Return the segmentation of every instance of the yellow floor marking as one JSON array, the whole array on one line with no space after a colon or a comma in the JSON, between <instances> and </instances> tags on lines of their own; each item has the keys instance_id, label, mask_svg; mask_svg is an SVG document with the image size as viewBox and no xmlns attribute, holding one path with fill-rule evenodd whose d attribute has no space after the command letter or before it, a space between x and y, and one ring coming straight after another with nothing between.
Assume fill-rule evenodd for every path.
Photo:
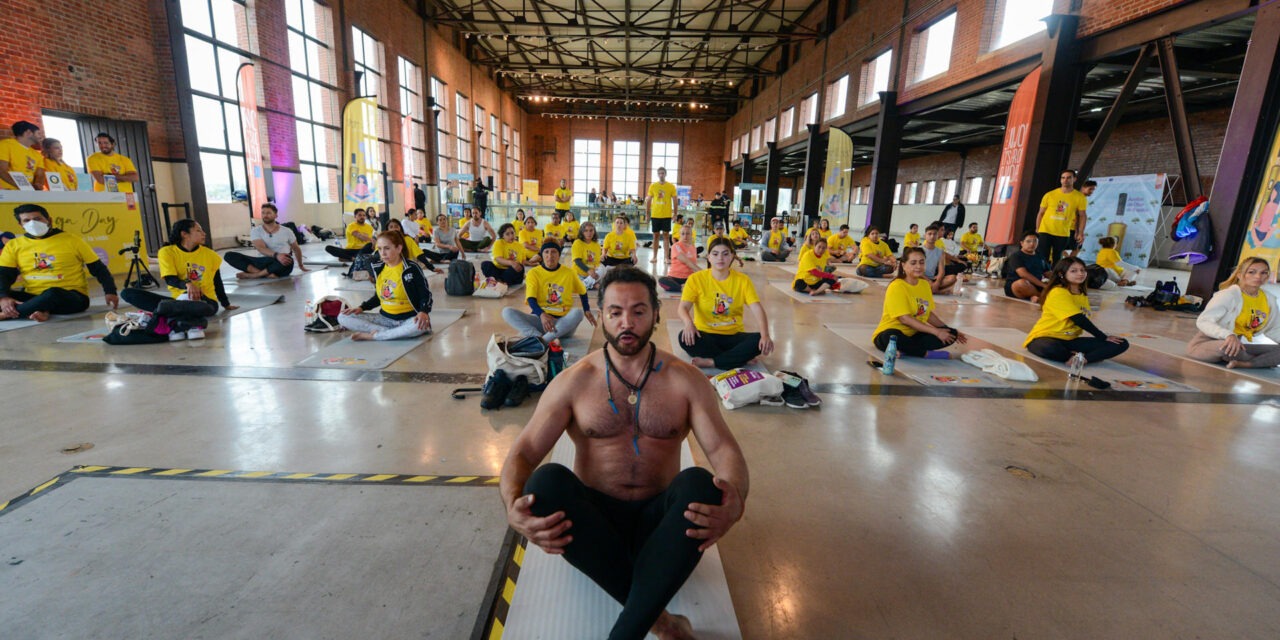
<instances>
[{"instance_id":1,"label":"yellow floor marking","mask_svg":"<svg viewBox=\"0 0 1280 640\"><path fill-rule=\"evenodd\" d=\"M516 583L509 578L507 578L502 595L503 600L510 604L516 587Z\"/></svg>"},{"instance_id":2,"label":"yellow floor marking","mask_svg":"<svg viewBox=\"0 0 1280 640\"><path fill-rule=\"evenodd\" d=\"M501 621L495 619L489 636L489 640L500 640L503 636L503 626Z\"/></svg>"},{"instance_id":3,"label":"yellow floor marking","mask_svg":"<svg viewBox=\"0 0 1280 640\"><path fill-rule=\"evenodd\" d=\"M168 469L156 473L151 475L158 476L171 476L183 474L191 471L191 469Z\"/></svg>"},{"instance_id":4,"label":"yellow floor marking","mask_svg":"<svg viewBox=\"0 0 1280 640\"><path fill-rule=\"evenodd\" d=\"M385 480L396 477L397 474L381 474L364 478L363 481L373 482L377 482Z\"/></svg>"},{"instance_id":5,"label":"yellow floor marking","mask_svg":"<svg viewBox=\"0 0 1280 640\"><path fill-rule=\"evenodd\" d=\"M412 482L416 483L425 482L432 480L439 476L415 476L405 480L405 482Z\"/></svg>"},{"instance_id":6,"label":"yellow floor marking","mask_svg":"<svg viewBox=\"0 0 1280 640\"><path fill-rule=\"evenodd\" d=\"M136 467L134 468L129 468L116 471L112 472L112 474L117 475L130 475L139 473L150 470L151 468Z\"/></svg>"},{"instance_id":7,"label":"yellow floor marking","mask_svg":"<svg viewBox=\"0 0 1280 640\"><path fill-rule=\"evenodd\" d=\"M449 483L464 483L469 482L476 479L478 476L464 476L462 477L458 477L452 478L447 481Z\"/></svg>"},{"instance_id":8,"label":"yellow floor marking","mask_svg":"<svg viewBox=\"0 0 1280 640\"><path fill-rule=\"evenodd\" d=\"M315 473L294 473L283 477L286 479L304 479L312 477L316 475Z\"/></svg>"},{"instance_id":9,"label":"yellow floor marking","mask_svg":"<svg viewBox=\"0 0 1280 640\"><path fill-rule=\"evenodd\" d=\"M484 484L498 484L500 481L500 477L493 477L486 480Z\"/></svg>"},{"instance_id":10,"label":"yellow floor marking","mask_svg":"<svg viewBox=\"0 0 1280 640\"><path fill-rule=\"evenodd\" d=\"M513 557L515 564L522 567L522 565L525 553L525 549L523 546L517 545Z\"/></svg>"},{"instance_id":11,"label":"yellow floor marking","mask_svg":"<svg viewBox=\"0 0 1280 640\"><path fill-rule=\"evenodd\" d=\"M100 471L109 468L105 466L87 466L85 467L72 470L78 473L87 473Z\"/></svg>"},{"instance_id":12,"label":"yellow floor marking","mask_svg":"<svg viewBox=\"0 0 1280 640\"><path fill-rule=\"evenodd\" d=\"M210 470L196 475L203 477L214 477L223 475L228 474L234 472L231 470Z\"/></svg>"},{"instance_id":13,"label":"yellow floor marking","mask_svg":"<svg viewBox=\"0 0 1280 640\"><path fill-rule=\"evenodd\" d=\"M31 495L34 495L46 489L55 484L58 480L58 478L53 478L55 479L50 480L31 491Z\"/></svg>"},{"instance_id":14,"label":"yellow floor marking","mask_svg":"<svg viewBox=\"0 0 1280 640\"><path fill-rule=\"evenodd\" d=\"M7 502L1 503L0 504L0 511L3 511L9 504L8 500Z\"/></svg>"},{"instance_id":15,"label":"yellow floor marking","mask_svg":"<svg viewBox=\"0 0 1280 640\"><path fill-rule=\"evenodd\" d=\"M359 474L335 474L329 476L323 479L330 480L342 480L349 479Z\"/></svg>"},{"instance_id":16,"label":"yellow floor marking","mask_svg":"<svg viewBox=\"0 0 1280 640\"><path fill-rule=\"evenodd\" d=\"M266 471L253 471L251 472L246 472L237 476L243 478L259 478L272 475L276 472Z\"/></svg>"}]
</instances>

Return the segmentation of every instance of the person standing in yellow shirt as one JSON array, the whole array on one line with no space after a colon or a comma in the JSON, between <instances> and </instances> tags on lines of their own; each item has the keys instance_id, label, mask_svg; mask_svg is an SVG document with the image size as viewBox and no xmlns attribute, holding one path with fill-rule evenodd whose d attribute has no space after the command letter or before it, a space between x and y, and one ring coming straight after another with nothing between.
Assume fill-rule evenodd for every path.
<instances>
[{"instance_id":1,"label":"person standing in yellow shirt","mask_svg":"<svg viewBox=\"0 0 1280 640\"><path fill-rule=\"evenodd\" d=\"M1073 257L1061 260L1053 269L1041 300L1042 314L1028 335L1023 347L1033 354L1046 359L1061 362L1097 363L1124 353L1130 345L1124 338L1107 335L1090 321L1091 309L1087 294L1087 268L1082 260ZM1084 330L1095 336L1091 338L1081 337Z\"/></svg>"},{"instance_id":2,"label":"person standing in yellow shirt","mask_svg":"<svg viewBox=\"0 0 1280 640\"><path fill-rule=\"evenodd\" d=\"M1073 239L1077 246L1083 241L1088 202L1085 195L1074 189L1075 173L1071 170L1064 170L1060 175L1061 188L1045 193L1036 220L1036 230L1039 240L1038 253L1048 264L1052 265L1062 258L1064 252L1071 248Z\"/></svg>"},{"instance_id":3,"label":"person standing in yellow shirt","mask_svg":"<svg viewBox=\"0 0 1280 640\"><path fill-rule=\"evenodd\" d=\"M553 242L545 242L541 248L541 265L529 269L525 279L528 304L532 313L526 313L514 307L504 307L502 314L504 320L523 336L540 338L545 344L572 334L584 318L594 327L597 321L591 310L586 286L573 270L560 264L561 247ZM581 309L574 308L573 295L578 295L582 305Z\"/></svg>"},{"instance_id":4,"label":"person standing in yellow shirt","mask_svg":"<svg viewBox=\"0 0 1280 640\"><path fill-rule=\"evenodd\" d=\"M114 309L118 304L116 286L108 268L81 237L52 228L48 211L38 204L20 204L14 210L14 216L26 233L9 241L0 252L0 320L29 318L38 322L48 321L50 314L71 314L83 312L89 307L88 286L84 273L86 269L101 283L108 305ZM22 291L11 288L20 276L26 285Z\"/></svg>"},{"instance_id":5,"label":"person standing in yellow shirt","mask_svg":"<svg viewBox=\"0 0 1280 640\"><path fill-rule=\"evenodd\" d=\"M709 268L690 275L683 286L678 313L684 325L679 340L680 346L689 354L694 365L705 368L712 367L727 370L743 366L761 356L768 356L773 349L767 316L753 284L745 274L730 269L736 255L729 238L718 238L711 243L707 253ZM749 308L761 332L744 332L743 313Z\"/></svg>"},{"instance_id":6,"label":"person standing in yellow shirt","mask_svg":"<svg viewBox=\"0 0 1280 640\"><path fill-rule=\"evenodd\" d=\"M658 260L658 254L660 247L664 247L665 255L665 260L669 262L671 250L671 225L674 212L677 193L674 185L665 181L667 173L665 167L659 167L657 171L658 181L650 184L644 204L650 215L651 229L653 236L653 253L650 262L655 264Z\"/></svg>"},{"instance_id":7,"label":"person standing in yellow shirt","mask_svg":"<svg viewBox=\"0 0 1280 640\"><path fill-rule=\"evenodd\" d=\"M25 121L18 121L12 125L13 138L0 140L0 189L16 191L19 187L9 172L17 172L25 175L29 183L33 186L43 183L44 167L44 158L32 147L43 138L38 125Z\"/></svg>"},{"instance_id":8,"label":"person standing in yellow shirt","mask_svg":"<svg viewBox=\"0 0 1280 640\"><path fill-rule=\"evenodd\" d=\"M46 174L41 186L47 189L50 175L56 174L67 191L76 191L78 187L78 179L75 169L70 166L63 161L63 147L58 139L47 138L42 142L43 166Z\"/></svg>"},{"instance_id":9,"label":"person standing in yellow shirt","mask_svg":"<svg viewBox=\"0 0 1280 640\"><path fill-rule=\"evenodd\" d=\"M967 342L967 336L949 326L934 311L935 306L930 283L924 276L926 257L924 250L918 247L912 247L904 250L897 277L887 287L881 318L873 337L874 346L882 351L886 350L892 338L897 338L898 353L914 357L926 357L929 352L940 351L950 344Z\"/></svg>"},{"instance_id":10,"label":"person standing in yellow shirt","mask_svg":"<svg viewBox=\"0 0 1280 640\"><path fill-rule=\"evenodd\" d=\"M112 176L116 186L116 191L124 193L134 193L133 183L139 180L139 175L131 159L115 152L116 141L114 137L104 132L100 132L96 138L100 153L95 153L86 159L87 167L94 180L94 190L98 192L107 191L107 176Z\"/></svg>"}]
</instances>

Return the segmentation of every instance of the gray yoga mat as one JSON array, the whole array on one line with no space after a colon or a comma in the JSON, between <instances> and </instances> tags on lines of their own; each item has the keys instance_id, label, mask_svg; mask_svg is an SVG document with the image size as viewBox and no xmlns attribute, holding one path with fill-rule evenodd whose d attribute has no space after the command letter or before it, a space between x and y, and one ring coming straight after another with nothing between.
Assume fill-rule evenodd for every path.
<instances>
[{"instance_id":1,"label":"gray yoga mat","mask_svg":"<svg viewBox=\"0 0 1280 640\"><path fill-rule=\"evenodd\" d=\"M96 314L105 312L109 310L107 306L99 300L95 300L88 309L81 313L64 315L51 315L49 319L43 323L28 319L20 320L6 320L0 321L0 333L13 330L52 323L88 317ZM122 302L120 307L127 307L128 305Z\"/></svg>"},{"instance_id":2,"label":"gray yoga mat","mask_svg":"<svg viewBox=\"0 0 1280 640\"><path fill-rule=\"evenodd\" d=\"M692 358L680 344L680 334L684 326L681 320L667 320L666 324L670 342L670 351L678 358L687 363L692 364ZM742 366L740 369L746 369L758 371L765 374L771 374L770 370L758 362ZM709 377L717 375L726 371L713 367L706 367L699 369Z\"/></svg>"},{"instance_id":3,"label":"gray yoga mat","mask_svg":"<svg viewBox=\"0 0 1280 640\"><path fill-rule=\"evenodd\" d=\"M431 313L432 333L412 339L380 341L366 341L356 342L347 337L325 347L298 362L296 366L308 368L379 370L387 367L425 342L427 338L437 334L462 318L464 309L438 309Z\"/></svg>"},{"instance_id":4,"label":"gray yoga mat","mask_svg":"<svg viewBox=\"0 0 1280 640\"><path fill-rule=\"evenodd\" d=\"M228 293L228 298L231 303L239 308L229 312L224 311L212 317L211 320L224 319L247 313L254 310L279 303L285 301L285 296L280 294Z\"/></svg>"},{"instance_id":5,"label":"gray yoga mat","mask_svg":"<svg viewBox=\"0 0 1280 640\"><path fill-rule=\"evenodd\" d=\"M899 373L925 386L991 388L1007 388L1011 386L1009 382L965 363L959 359L960 353L953 353L950 360L907 357L898 357L895 366L895 375ZM876 325L863 324L823 323L826 328L875 359L883 361L884 354L874 347L873 340Z\"/></svg>"},{"instance_id":6,"label":"gray yoga mat","mask_svg":"<svg viewBox=\"0 0 1280 640\"><path fill-rule=\"evenodd\" d=\"M1280 385L1280 368L1258 369L1241 368L1233 369L1227 369L1224 364L1218 364L1208 363L1193 359L1186 355L1186 349L1187 343L1162 336L1143 333L1120 333L1115 335L1126 338L1130 341L1131 346L1139 346L1221 371L1249 378L1256 381Z\"/></svg>"},{"instance_id":7,"label":"gray yoga mat","mask_svg":"<svg viewBox=\"0 0 1280 640\"><path fill-rule=\"evenodd\" d=\"M830 304L849 304L850 302L845 296L845 294L829 291L825 295L814 296L804 293L796 292L792 287L792 281L770 281L771 286L796 301L801 303Z\"/></svg>"},{"instance_id":8,"label":"gray yoga mat","mask_svg":"<svg viewBox=\"0 0 1280 640\"><path fill-rule=\"evenodd\" d=\"M1093 376L1111 383L1111 389L1121 391L1180 392L1197 392L1197 388L1165 378L1156 374L1143 371L1112 361L1106 361L1086 365L1083 372L1085 376ZM1026 350L1023 346L1027 333L1021 330L1008 328L987 328L964 328L965 332L977 338L1027 358L1033 359L1065 373L1069 373L1069 367L1064 363L1057 362L1038 357Z\"/></svg>"},{"instance_id":9,"label":"gray yoga mat","mask_svg":"<svg viewBox=\"0 0 1280 640\"><path fill-rule=\"evenodd\" d=\"M246 287L253 287L291 282L297 279L318 273L323 273L325 268L312 268L312 265L308 265L309 272L301 272L295 271L288 276L284 277L270 278L266 277L254 279L240 279L233 276L223 280L228 284L243 288Z\"/></svg>"},{"instance_id":10,"label":"gray yoga mat","mask_svg":"<svg viewBox=\"0 0 1280 640\"><path fill-rule=\"evenodd\" d=\"M102 343L105 336L110 333L111 328L103 326L90 330L63 337L56 340L59 343L77 343L81 344L96 343Z\"/></svg>"}]
</instances>

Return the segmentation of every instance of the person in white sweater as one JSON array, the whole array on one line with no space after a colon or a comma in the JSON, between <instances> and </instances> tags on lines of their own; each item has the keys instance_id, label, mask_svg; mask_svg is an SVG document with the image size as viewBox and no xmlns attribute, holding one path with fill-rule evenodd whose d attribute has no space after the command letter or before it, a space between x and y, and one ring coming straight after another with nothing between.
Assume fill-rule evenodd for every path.
<instances>
[{"instance_id":1,"label":"person in white sweater","mask_svg":"<svg viewBox=\"0 0 1280 640\"><path fill-rule=\"evenodd\" d=\"M1255 336L1264 335L1271 340L1280 342L1280 325L1275 316L1280 309L1274 296L1261 287L1271 279L1268 263L1263 258L1251 257L1242 261L1214 295L1196 321L1198 331L1188 344L1187 353L1191 358L1210 363L1226 362L1228 368L1269 368L1280 365L1280 345L1252 343Z\"/></svg>"}]
</instances>

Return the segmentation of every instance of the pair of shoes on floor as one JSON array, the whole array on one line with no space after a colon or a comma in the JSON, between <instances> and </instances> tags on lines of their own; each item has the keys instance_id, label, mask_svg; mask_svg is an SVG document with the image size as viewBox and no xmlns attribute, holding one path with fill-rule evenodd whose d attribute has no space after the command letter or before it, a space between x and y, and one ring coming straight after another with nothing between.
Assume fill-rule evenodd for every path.
<instances>
[{"instance_id":1,"label":"pair of shoes on floor","mask_svg":"<svg viewBox=\"0 0 1280 640\"><path fill-rule=\"evenodd\" d=\"M513 381L503 369L497 369L486 381L482 390L481 408L488 410L498 409L502 406L513 407L520 406L527 398L529 394L529 383L526 376L520 374Z\"/></svg>"},{"instance_id":2,"label":"pair of shoes on floor","mask_svg":"<svg viewBox=\"0 0 1280 640\"><path fill-rule=\"evenodd\" d=\"M774 373L784 384L782 399L788 408L801 409L820 406L822 401L811 389L807 379L797 373L788 371L778 371Z\"/></svg>"},{"instance_id":3,"label":"pair of shoes on floor","mask_svg":"<svg viewBox=\"0 0 1280 640\"><path fill-rule=\"evenodd\" d=\"M196 327L192 327L186 331L174 331L169 334L169 341L195 340L204 339L206 336L204 329Z\"/></svg>"}]
</instances>

